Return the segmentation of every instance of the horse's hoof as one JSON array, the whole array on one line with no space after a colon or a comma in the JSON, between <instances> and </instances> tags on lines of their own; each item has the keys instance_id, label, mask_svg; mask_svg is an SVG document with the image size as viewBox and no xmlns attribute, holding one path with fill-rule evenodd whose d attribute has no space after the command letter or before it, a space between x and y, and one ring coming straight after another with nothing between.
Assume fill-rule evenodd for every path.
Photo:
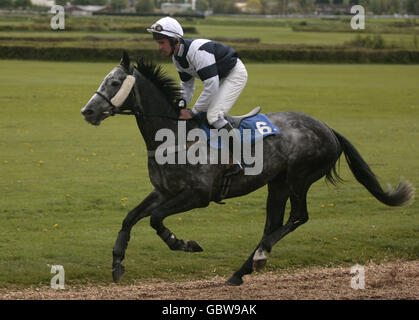
<instances>
[{"instance_id":1,"label":"horse's hoof","mask_svg":"<svg viewBox=\"0 0 419 320\"><path fill-rule=\"evenodd\" d=\"M227 285L232 286L240 286L243 282L242 278L238 277L233 275L233 276L230 277L226 282Z\"/></svg>"},{"instance_id":2,"label":"horse's hoof","mask_svg":"<svg viewBox=\"0 0 419 320\"><path fill-rule=\"evenodd\" d=\"M188 240L185 245L185 247L184 251L189 252L202 252L203 250L203 249L196 241L192 240Z\"/></svg>"},{"instance_id":3,"label":"horse's hoof","mask_svg":"<svg viewBox=\"0 0 419 320\"><path fill-rule=\"evenodd\" d=\"M263 268L264 268L267 262L267 258L264 250L259 248L255 253L253 259L253 266L252 266L254 271L259 271Z\"/></svg>"},{"instance_id":4,"label":"horse's hoof","mask_svg":"<svg viewBox=\"0 0 419 320\"><path fill-rule=\"evenodd\" d=\"M118 282L125 272L125 268L122 264L118 263L118 264L113 265L112 272L113 280L114 282Z\"/></svg>"}]
</instances>

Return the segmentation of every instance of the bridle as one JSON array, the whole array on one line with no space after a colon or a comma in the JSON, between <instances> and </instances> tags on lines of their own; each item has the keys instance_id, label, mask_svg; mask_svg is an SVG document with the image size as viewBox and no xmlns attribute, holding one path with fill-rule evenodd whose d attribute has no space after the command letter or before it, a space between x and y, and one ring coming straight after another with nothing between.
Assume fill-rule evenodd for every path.
<instances>
[{"instance_id":1,"label":"bridle","mask_svg":"<svg viewBox=\"0 0 419 320\"><path fill-rule=\"evenodd\" d=\"M166 118L174 120L178 120L179 118L168 115L157 114L153 114L145 113L141 102L140 95L137 85L134 83L133 87L127 97L125 101L127 101L131 94L132 96L133 94L135 103L131 106L125 106L117 107L112 103L110 99L100 92L98 91L94 92L98 95L108 103L111 107L110 111L105 111L104 114L108 116L115 116L116 114L123 115L135 115L137 119L143 118L152 117ZM135 73L139 73L139 71L131 65L129 71L121 65L116 67L119 68L126 73L135 77Z\"/></svg>"},{"instance_id":2,"label":"bridle","mask_svg":"<svg viewBox=\"0 0 419 320\"><path fill-rule=\"evenodd\" d=\"M131 107L122 107L124 106L117 107L112 103L110 99L100 92L96 90L95 94L99 95L103 99L108 103L111 107L110 111L106 111L103 113L109 116L113 116L117 114L141 116L143 114L144 114L138 90L134 84L133 88L131 90L126 99L132 94L134 95L134 99L136 103ZM127 72L127 70L121 66L117 66L126 73L133 75L135 70L132 66L132 72Z\"/></svg>"}]
</instances>

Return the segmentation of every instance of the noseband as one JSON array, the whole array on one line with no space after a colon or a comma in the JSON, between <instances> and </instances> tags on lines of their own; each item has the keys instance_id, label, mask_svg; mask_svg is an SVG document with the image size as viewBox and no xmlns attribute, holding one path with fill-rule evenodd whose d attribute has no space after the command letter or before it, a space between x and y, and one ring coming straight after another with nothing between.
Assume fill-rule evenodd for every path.
<instances>
[{"instance_id":1,"label":"noseband","mask_svg":"<svg viewBox=\"0 0 419 320\"><path fill-rule=\"evenodd\" d=\"M118 109L107 97L98 91L97 91L94 93L98 95L102 98L111 106L111 111L109 111L103 112L106 114L112 115L113 116L118 111L114 111Z\"/></svg>"}]
</instances>

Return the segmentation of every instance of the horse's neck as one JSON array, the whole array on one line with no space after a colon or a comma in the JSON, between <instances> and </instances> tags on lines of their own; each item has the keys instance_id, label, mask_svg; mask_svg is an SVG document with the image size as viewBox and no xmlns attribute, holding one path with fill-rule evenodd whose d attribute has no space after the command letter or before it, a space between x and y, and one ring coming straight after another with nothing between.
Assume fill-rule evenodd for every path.
<instances>
[{"instance_id":1,"label":"horse's neck","mask_svg":"<svg viewBox=\"0 0 419 320\"><path fill-rule=\"evenodd\" d=\"M164 97L161 96L156 88L148 82L148 80L141 76L139 79L138 90L140 94L141 100L144 116L136 116L138 126L146 144L147 150L153 151L163 142L155 140L157 132L161 129L167 129L172 131L177 138L177 122L176 120L164 117L164 115L168 115L167 109L172 107L167 102ZM155 116L162 113L163 117Z\"/></svg>"},{"instance_id":2,"label":"horse's neck","mask_svg":"<svg viewBox=\"0 0 419 320\"><path fill-rule=\"evenodd\" d=\"M163 142L161 141L156 141L156 135L159 130L164 129L169 130L174 133L175 136L177 136L177 123L175 120L165 119L162 121L164 119L153 117L143 117L137 116L137 123L144 140L146 144L147 150L152 151L156 150L158 146Z\"/></svg>"}]
</instances>

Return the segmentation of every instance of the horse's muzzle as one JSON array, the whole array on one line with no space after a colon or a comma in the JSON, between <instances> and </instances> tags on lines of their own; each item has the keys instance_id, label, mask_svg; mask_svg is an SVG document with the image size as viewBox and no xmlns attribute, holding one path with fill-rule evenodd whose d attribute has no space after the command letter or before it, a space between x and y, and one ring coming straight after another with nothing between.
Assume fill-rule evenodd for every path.
<instances>
[{"instance_id":1,"label":"horse's muzzle","mask_svg":"<svg viewBox=\"0 0 419 320\"><path fill-rule=\"evenodd\" d=\"M90 109L84 108L81 111L81 113L84 117L93 115L94 113L94 111Z\"/></svg>"},{"instance_id":2,"label":"horse's muzzle","mask_svg":"<svg viewBox=\"0 0 419 320\"><path fill-rule=\"evenodd\" d=\"M109 117L105 115L102 117L97 115L97 111L96 113L95 110L92 109L87 107L84 107L81 111L81 113L86 121L91 124L94 125L98 126L104 118L105 118Z\"/></svg>"}]
</instances>

